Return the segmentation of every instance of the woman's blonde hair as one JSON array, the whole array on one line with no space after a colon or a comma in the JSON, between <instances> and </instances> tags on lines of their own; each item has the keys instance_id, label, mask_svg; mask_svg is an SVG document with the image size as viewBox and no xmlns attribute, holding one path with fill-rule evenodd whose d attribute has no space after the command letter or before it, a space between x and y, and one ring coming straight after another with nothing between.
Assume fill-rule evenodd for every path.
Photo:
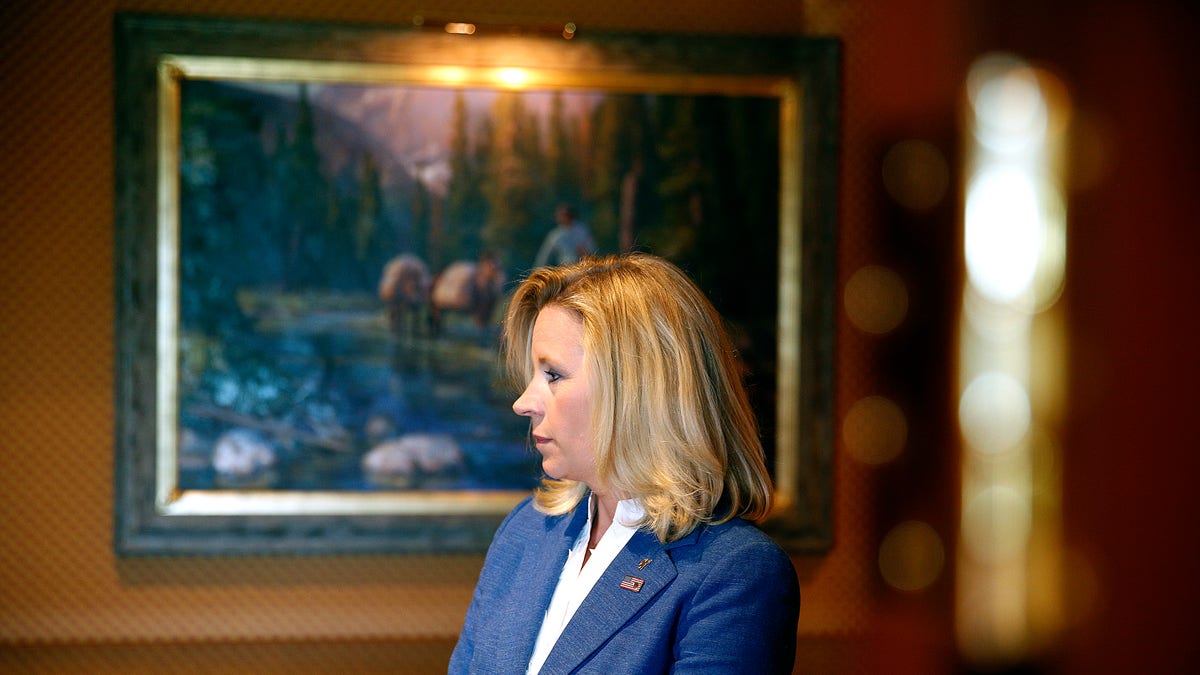
<instances>
[{"instance_id":1,"label":"woman's blonde hair","mask_svg":"<svg viewBox=\"0 0 1200 675\"><path fill-rule=\"evenodd\" d=\"M759 521L770 511L772 488L757 427L740 375L741 369L721 318L700 289L676 266L651 254L633 254L587 259L574 265L538 269L519 285L510 303L503 330L508 372L521 389L534 373L530 352L533 326L541 308L553 304L572 312L582 321L584 354L593 385L592 429L597 477L605 487L621 498L639 498L647 515L639 525L650 528L664 543L680 538L702 523L719 523L738 517ZM571 511L586 495L589 487L574 481L545 478L535 494L535 505L543 512L555 515Z\"/></svg>"}]
</instances>

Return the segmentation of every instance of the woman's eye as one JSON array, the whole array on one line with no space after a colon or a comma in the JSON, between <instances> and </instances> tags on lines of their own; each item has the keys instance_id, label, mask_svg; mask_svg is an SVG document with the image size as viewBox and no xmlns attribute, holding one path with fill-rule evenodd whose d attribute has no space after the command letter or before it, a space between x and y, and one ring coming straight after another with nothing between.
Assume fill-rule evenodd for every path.
<instances>
[{"instance_id":1,"label":"woman's eye","mask_svg":"<svg viewBox=\"0 0 1200 675\"><path fill-rule=\"evenodd\" d=\"M553 370L544 371L547 378L548 382L552 383L557 381L562 378L561 374Z\"/></svg>"}]
</instances>

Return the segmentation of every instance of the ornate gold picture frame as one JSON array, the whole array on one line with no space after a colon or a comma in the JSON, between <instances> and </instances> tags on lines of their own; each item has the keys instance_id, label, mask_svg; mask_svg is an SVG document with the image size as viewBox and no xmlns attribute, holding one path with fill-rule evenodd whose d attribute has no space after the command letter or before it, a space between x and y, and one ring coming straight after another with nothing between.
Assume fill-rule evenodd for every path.
<instances>
[{"instance_id":1,"label":"ornate gold picture frame","mask_svg":"<svg viewBox=\"0 0 1200 675\"><path fill-rule=\"evenodd\" d=\"M538 468L496 370L495 338L507 291L528 267L557 207L568 204L590 224L601 251L644 249L676 259L712 297L741 341L776 483L778 508L764 527L793 552L824 551L831 535L832 362L840 46L828 39L479 30L474 35L450 34L441 27L379 27L120 15L116 19L116 215L117 329L116 547L121 554L205 554L483 551L500 519L536 484Z\"/></svg>"}]
</instances>

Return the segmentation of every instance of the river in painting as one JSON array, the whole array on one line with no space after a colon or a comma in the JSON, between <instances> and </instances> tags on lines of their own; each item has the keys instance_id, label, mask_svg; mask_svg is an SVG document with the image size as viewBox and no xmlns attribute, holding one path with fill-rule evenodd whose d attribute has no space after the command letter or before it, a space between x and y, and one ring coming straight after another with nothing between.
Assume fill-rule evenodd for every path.
<instances>
[{"instance_id":1,"label":"river in painting","mask_svg":"<svg viewBox=\"0 0 1200 675\"><path fill-rule=\"evenodd\" d=\"M391 332L387 315L372 298L336 295L280 296L242 292L242 302L252 327L237 346L217 345L196 336L183 339L184 380L193 383L181 400L180 489L259 488L290 490L457 489L530 489L540 477L536 453L525 443L528 422L511 412L512 390L502 382L494 324L480 328L467 317L446 316L440 336L422 329L401 336ZM390 449L399 456L374 467L368 457ZM207 363L190 363L189 354L207 354Z\"/></svg>"}]
</instances>

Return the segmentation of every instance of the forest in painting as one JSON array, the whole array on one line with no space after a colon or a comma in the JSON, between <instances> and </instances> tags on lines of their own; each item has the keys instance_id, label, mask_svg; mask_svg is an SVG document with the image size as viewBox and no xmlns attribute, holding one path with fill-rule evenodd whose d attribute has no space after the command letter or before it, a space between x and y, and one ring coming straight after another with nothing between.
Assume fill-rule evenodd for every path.
<instances>
[{"instance_id":1,"label":"forest in painting","mask_svg":"<svg viewBox=\"0 0 1200 675\"><path fill-rule=\"evenodd\" d=\"M511 287L530 269L560 204L571 204L593 233L600 254L642 249L670 258L686 270L712 298L734 332L767 443L773 438L779 197L779 108L777 99L562 90L517 92L403 85L257 84L186 80L181 91L179 278L179 461L181 490L242 487L300 490L443 489L529 489L541 478L538 457L526 444L527 422L510 411L515 389L503 379L497 352L500 322Z\"/></svg>"}]
</instances>

